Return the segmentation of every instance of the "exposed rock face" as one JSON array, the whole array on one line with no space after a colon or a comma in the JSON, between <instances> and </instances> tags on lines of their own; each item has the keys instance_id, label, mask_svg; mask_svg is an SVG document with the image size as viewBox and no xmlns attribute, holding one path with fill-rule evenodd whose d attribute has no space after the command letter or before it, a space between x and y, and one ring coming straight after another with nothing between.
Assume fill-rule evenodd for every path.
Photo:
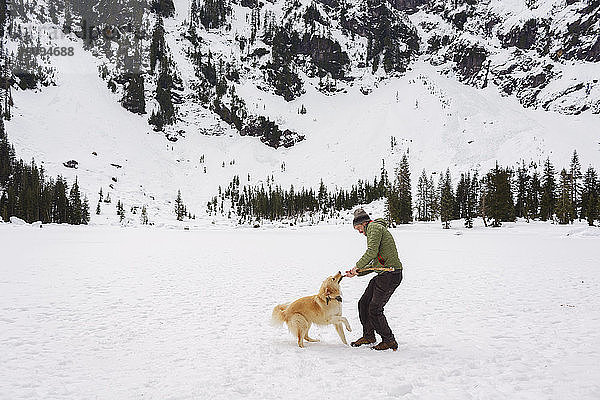
<instances>
[{"instance_id":1,"label":"exposed rock face","mask_svg":"<svg viewBox=\"0 0 600 400\"><path fill-rule=\"evenodd\" d=\"M239 3L241 6L250 8L254 8L258 6L258 1L256 0L240 0ZM236 3L235 0L234 3Z\"/></svg>"},{"instance_id":2,"label":"exposed rock face","mask_svg":"<svg viewBox=\"0 0 600 400\"><path fill-rule=\"evenodd\" d=\"M413 58L418 54L420 46L420 40L416 29L405 14L395 9L387 1L373 0L366 0L357 6L359 11L347 18L340 21L342 26L354 34L367 38L368 42L366 58L371 64L373 71L376 71L381 63L386 72L405 72Z\"/></svg>"},{"instance_id":3,"label":"exposed rock face","mask_svg":"<svg viewBox=\"0 0 600 400\"><path fill-rule=\"evenodd\" d=\"M534 59L518 54L519 62L509 62L502 66L495 67L491 72L493 82L507 95L516 95L524 107L534 107L541 91L556 75L553 64L539 65Z\"/></svg>"},{"instance_id":4,"label":"exposed rock face","mask_svg":"<svg viewBox=\"0 0 600 400\"><path fill-rule=\"evenodd\" d=\"M513 9L499 1L454 1L432 0L422 7L423 11L419 25L426 32L427 53L431 55L431 64L455 71L459 80L476 87L483 87L492 82L506 95L516 96L524 107L535 107L564 113L575 114L589 110L598 114L600 99L600 86L597 79L590 78L587 67L581 62L600 62L600 0L568 1L549 0L545 3L533 2L530 6L531 10Z\"/></svg>"},{"instance_id":5,"label":"exposed rock face","mask_svg":"<svg viewBox=\"0 0 600 400\"><path fill-rule=\"evenodd\" d=\"M324 71L329 72L334 79L342 79L344 76L344 70L350 61L347 53L341 50L340 44L330 39L306 33L299 44L298 53L303 54L310 56L313 63Z\"/></svg>"},{"instance_id":6,"label":"exposed rock face","mask_svg":"<svg viewBox=\"0 0 600 400\"><path fill-rule=\"evenodd\" d=\"M396 10L403 11L409 13L416 12L420 6L428 4L430 0L393 0L389 2Z\"/></svg>"},{"instance_id":7,"label":"exposed rock face","mask_svg":"<svg viewBox=\"0 0 600 400\"><path fill-rule=\"evenodd\" d=\"M575 14L575 19L571 22L567 22L566 32L562 31L558 29L550 34L559 37L560 53L558 56L568 59L576 58L574 59L596 62L600 61L600 0L589 0L586 6L578 10Z\"/></svg>"},{"instance_id":8,"label":"exposed rock face","mask_svg":"<svg viewBox=\"0 0 600 400\"><path fill-rule=\"evenodd\" d=\"M123 107L134 113L154 113L153 104L163 105L168 98L174 111L183 102L196 102L209 114L220 117L220 129L206 129L206 134L223 133L228 125L244 135L259 136L264 143L273 147L287 147L303 139L302 135L282 128L254 103L246 105L248 91L239 88L247 84L290 102L305 94L309 85L325 93L344 90L355 83L366 96L372 91L371 82L403 74L418 57L427 60L441 72L454 76L460 81L478 88L494 85L503 95L516 97L523 106L574 114L587 111L600 114L600 85L591 68L600 60L600 0L527 0L523 5L501 0L321 0L314 2L290 0L233 0L233 9L229 0L213 0L203 3L201 12L190 5L190 10L176 10L187 15L185 24L165 24L157 36L159 21L172 15L174 0L82 0L71 3L72 25L69 29L79 37L85 48L102 60L101 76L112 91L119 94ZM38 73L36 69L16 70L9 76L0 76L0 87L19 85L23 89L33 89L51 80ZM125 24L144 31L146 40L134 47L134 32L128 32L128 41L114 41L101 35ZM12 2L20 5L15 14L24 20L51 20L42 5L24 7L23 2ZM177 65L185 55L194 69L185 89ZM165 50L163 57L151 56L174 41L184 41L177 48L185 53L176 56ZM172 74L156 73L155 67L147 68L149 56L151 65L165 65ZM208 18L218 18L219 24L206 27L198 13ZM8 37L10 24L4 23L0 14L0 27ZM154 51L145 47L148 41L155 45ZM20 38L25 46L31 39Z\"/></svg>"},{"instance_id":9,"label":"exposed rock face","mask_svg":"<svg viewBox=\"0 0 600 400\"><path fill-rule=\"evenodd\" d=\"M323 0L309 4L291 0L283 3L284 16L269 22L267 14L259 12L260 28L265 31L262 43L248 51L245 61L258 67L269 90L289 101L301 96L305 88L304 76L351 82L358 75L353 68L369 68L373 73L382 70L388 75L404 73L419 55L423 54L444 71L452 70L460 81L479 88L494 84L501 93L517 97L524 107L535 107L567 113L600 110L600 84L585 75L567 71L571 62L600 62L600 0L554 0L525 2L529 9L517 9L499 0ZM255 119L253 123L244 124L236 116L240 112L224 102L221 106L212 108L225 121L251 135L261 132L275 132L266 121ZM264 9L262 2L257 0L234 0L237 4L259 10ZM359 52L352 41L355 36L362 38L363 47ZM85 0L79 8L90 11L91 0ZM109 9L119 11L123 3L119 1ZM281 147L278 141L269 139L264 142ZM414 25L418 23L422 29L419 34ZM279 0L269 0L277 5ZM324 92L327 87L317 87Z\"/></svg>"},{"instance_id":10,"label":"exposed rock face","mask_svg":"<svg viewBox=\"0 0 600 400\"><path fill-rule=\"evenodd\" d=\"M549 30L549 25L547 21L542 21L535 19L529 19L521 26L515 26L507 35L500 35L500 38L504 47L516 47L524 50L537 49L540 54L547 54L550 43Z\"/></svg>"},{"instance_id":11,"label":"exposed rock face","mask_svg":"<svg viewBox=\"0 0 600 400\"><path fill-rule=\"evenodd\" d=\"M68 160L70 161L63 162L63 165L68 168L77 169L78 167L78 162L75 160Z\"/></svg>"},{"instance_id":12,"label":"exposed rock face","mask_svg":"<svg viewBox=\"0 0 600 400\"><path fill-rule=\"evenodd\" d=\"M319 0L319 2L331 8L336 9L340 6L340 4L338 0Z\"/></svg>"},{"instance_id":13,"label":"exposed rock face","mask_svg":"<svg viewBox=\"0 0 600 400\"><path fill-rule=\"evenodd\" d=\"M453 56L453 60L456 64L456 70L463 81L473 82L475 78L482 70L487 57L487 51L482 47L477 44L473 44L466 41L459 41L450 48Z\"/></svg>"},{"instance_id":14,"label":"exposed rock face","mask_svg":"<svg viewBox=\"0 0 600 400\"><path fill-rule=\"evenodd\" d=\"M23 90L30 89L34 89L38 86L39 78L35 74L23 71L14 71L14 75L17 79L19 87Z\"/></svg>"},{"instance_id":15,"label":"exposed rock face","mask_svg":"<svg viewBox=\"0 0 600 400\"><path fill-rule=\"evenodd\" d=\"M276 148L283 147L287 148L304 139L304 136L296 133L288 129L282 130L272 121L267 118L261 116L256 118L251 119L245 127L239 132L243 135L260 137L261 141L271 147Z\"/></svg>"},{"instance_id":16,"label":"exposed rock face","mask_svg":"<svg viewBox=\"0 0 600 400\"><path fill-rule=\"evenodd\" d=\"M126 109L137 114L146 114L144 90L144 76L140 73L135 74L133 73L128 73L123 75L122 79L124 80L123 84L125 85L125 93L121 101L122 106Z\"/></svg>"}]
</instances>

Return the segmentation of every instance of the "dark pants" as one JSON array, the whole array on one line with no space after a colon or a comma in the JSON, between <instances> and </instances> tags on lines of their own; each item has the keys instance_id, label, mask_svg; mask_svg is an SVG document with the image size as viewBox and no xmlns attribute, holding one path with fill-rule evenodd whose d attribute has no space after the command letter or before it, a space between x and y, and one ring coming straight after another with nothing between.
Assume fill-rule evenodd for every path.
<instances>
[{"instance_id":1,"label":"dark pants","mask_svg":"<svg viewBox=\"0 0 600 400\"><path fill-rule=\"evenodd\" d=\"M394 336L383 313L384 307L402 280L402 270L391 272L384 272L372 278L359 301L358 305L360 321L363 326L363 337L374 337L375 330L381 337L384 342L394 340Z\"/></svg>"}]
</instances>

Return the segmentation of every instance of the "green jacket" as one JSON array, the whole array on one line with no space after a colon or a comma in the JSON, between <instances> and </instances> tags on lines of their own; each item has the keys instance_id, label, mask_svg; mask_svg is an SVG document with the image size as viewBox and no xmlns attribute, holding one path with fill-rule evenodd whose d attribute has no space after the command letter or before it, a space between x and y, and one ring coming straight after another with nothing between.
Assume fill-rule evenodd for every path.
<instances>
[{"instance_id":1,"label":"green jacket","mask_svg":"<svg viewBox=\"0 0 600 400\"><path fill-rule=\"evenodd\" d=\"M392 235L387 228L387 223L382 219L377 219L368 223L366 227L367 245L367 249L363 256L356 262L356 267L360 276L373 272L381 273L385 271L402 269L402 264L399 259L394 239Z\"/></svg>"}]
</instances>

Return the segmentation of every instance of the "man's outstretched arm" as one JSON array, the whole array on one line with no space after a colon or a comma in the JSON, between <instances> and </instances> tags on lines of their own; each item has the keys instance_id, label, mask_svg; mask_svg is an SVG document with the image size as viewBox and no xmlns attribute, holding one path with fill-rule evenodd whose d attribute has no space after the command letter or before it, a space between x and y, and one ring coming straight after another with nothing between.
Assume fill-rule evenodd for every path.
<instances>
[{"instance_id":1,"label":"man's outstretched arm","mask_svg":"<svg viewBox=\"0 0 600 400\"><path fill-rule=\"evenodd\" d=\"M355 267L348 271L346 271L346 277L352 277L361 274L361 269L363 268L373 260L377 257L378 251L382 237L383 231L380 227L376 226L372 226L367 232L367 249L363 255L358 261ZM366 273L373 272L371 271L365 272Z\"/></svg>"}]
</instances>

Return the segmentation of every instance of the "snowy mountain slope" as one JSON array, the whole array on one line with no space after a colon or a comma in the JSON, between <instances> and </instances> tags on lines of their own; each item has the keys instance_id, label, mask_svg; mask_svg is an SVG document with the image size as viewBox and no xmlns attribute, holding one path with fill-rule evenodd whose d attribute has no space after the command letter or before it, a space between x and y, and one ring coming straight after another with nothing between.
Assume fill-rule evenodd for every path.
<instances>
[{"instance_id":1,"label":"snowy mountain slope","mask_svg":"<svg viewBox=\"0 0 600 400\"><path fill-rule=\"evenodd\" d=\"M369 94L370 107L364 108L365 96L358 90L329 97L317 91L309 92L294 102L288 103L275 96L257 92L253 87L242 88L240 92L256 98L273 115L305 133L307 140L289 149L276 150L263 145L258 139L238 136L234 131L227 136L208 136L192 131L176 142L171 142L148 127L143 117L133 116L117 104L93 72L94 58L78 50L77 60L65 60L57 86L46 88L40 93L16 92L14 117L6 126L19 155L26 159L34 157L52 174L62 174L72 179L76 174L84 191L93 200L100 187L115 200L120 199L128 206L148 204L152 219L170 219L172 201L179 188L192 212L200 215L207 200L215 194L219 185L225 185L236 173L245 182L249 173L253 184L271 174L283 185L304 185L316 187L322 178L327 185L351 186L357 180L377 176L383 157L391 164L399 160L402 149L410 149L413 177L423 168L433 172L449 167L456 172L474 168L490 168L496 160L503 164L514 163L522 159L542 160L548 153L556 163L566 164L574 147L580 154L583 165L599 160L599 136L592 128L597 118L588 114L574 117L523 109L515 102L501 97L491 90L485 96L480 91L440 76L426 64L420 64L403 78L394 79ZM320 105L304 115L297 114L296 110L300 102ZM65 168L62 163L71 159L79 161L79 170ZM390 136L397 137L400 149L390 150ZM203 154L206 163L199 163Z\"/></svg>"},{"instance_id":2,"label":"snowy mountain slope","mask_svg":"<svg viewBox=\"0 0 600 400\"><path fill-rule=\"evenodd\" d=\"M235 175L239 175L242 183L258 184L271 174L278 184L316 187L321 179L329 186L348 187L359 179L370 179L379 174L383 158L390 174L405 150L409 150L413 178L424 168L431 172L450 168L454 174L474 168L485 170L496 163L513 164L521 160L538 162L549 156L558 166L566 165L573 150L577 148L584 166L600 161L599 116L588 111L575 116L524 108L514 96L504 97L494 85L478 88L461 83L453 73L439 74L447 70L447 65L432 65L432 55L426 53L413 60L407 72L385 74L382 66L375 74L370 67L360 66L366 39L357 34L352 41L332 16L330 28L316 28L328 32L347 51L351 61L345 72L350 80L335 80L335 91L324 90L319 78L303 67L296 70L303 81L303 93L288 102L265 82L262 71L246 58L251 49L240 51L235 39L249 34L251 14L248 7L232 4L231 29L196 29L204 43L203 48L240 67L240 80L227 83L245 103L247 110L275 121L281 129L289 129L305 137L292 147L275 149L264 145L259 138L243 136L197 98L196 86L200 79L189 56L190 41L184 37L189 17L189 1L175 1L175 17L164 19L165 39L172 56L174 68L182 81L181 95L183 102L177 105L177 120L158 134L147 124L148 116L130 113L118 104L122 92L111 93L98 75L98 69L111 63L100 50L88 52L73 34L47 41L56 45L75 47L73 57L52 57L57 84L34 91L13 89L14 107L12 120L7 122L8 134L20 157L42 162L49 173L79 178L83 191L88 194L93 212L100 187L114 199L111 205L102 204L102 216L93 216L92 222L115 221L114 206L117 200L124 201L126 209L147 204L152 222L172 220L173 201L179 188L190 212L202 218L206 202ZM598 63L578 62L563 68L575 79L592 79L598 70ZM409 16L425 40L422 22L427 18L443 19L427 8ZM267 3L262 13L284 19L282 3ZM516 1L503 7L507 20L515 18ZM152 108L153 77L148 77L148 113ZM72 159L79 162L78 170L66 168L62 163ZM544 90L559 89L563 79L549 83ZM254 47L271 48L259 38ZM399 143L393 150L390 145L392 136ZM489 7L497 12L500 3L491 3ZM575 102L582 98L578 92L573 94ZM318 9L325 13L328 9L319 4ZM301 10L312 4L303 2ZM583 96L592 102L594 96Z\"/></svg>"},{"instance_id":3,"label":"snowy mountain slope","mask_svg":"<svg viewBox=\"0 0 600 400\"><path fill-rule=\"evenodd\" d=\"M479 2L454 2L434 1L410 17L427 45L425 53L430 55L431 62L442 67L444 73L455 74L459 80L478 87L484 87L492 83L503 95L515 95L524 107L532 107L572 114L576 114L589 110L598 114L600 94L598 58L600 49L600 1L498 1L492 0Z\"/></svg>"}]
</instances>

